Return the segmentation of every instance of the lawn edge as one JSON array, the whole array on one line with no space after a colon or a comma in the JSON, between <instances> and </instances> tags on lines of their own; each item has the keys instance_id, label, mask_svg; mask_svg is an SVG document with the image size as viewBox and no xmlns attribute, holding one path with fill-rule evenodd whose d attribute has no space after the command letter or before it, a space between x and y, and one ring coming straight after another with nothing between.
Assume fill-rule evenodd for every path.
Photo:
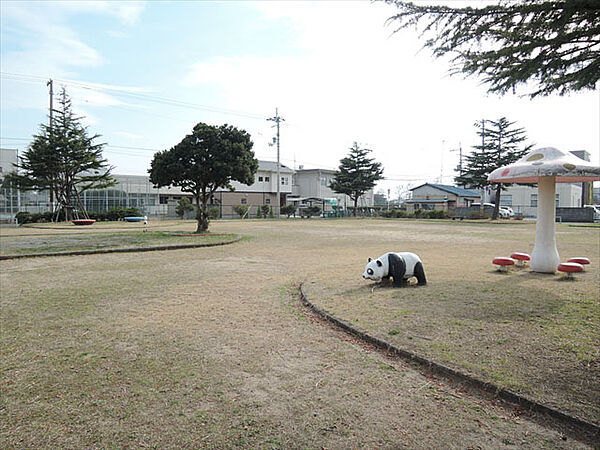
<instances>
[{"instance_id":1,"label":"lawn edge","mask_svg":"<svg viewBox=\"0 0 600 450\"><path fill-rule=\"evenodd\" d=\"M223 241L208 243L166 245L147 247L133 247L91 250L81 250L61 252L38 253L15 255L1 255L0 260L6 260L41 257L70 256L99 254L116 253L129 253L155 251L172 250L187 249L191 248L208 247L221 246L235 243L240 241L244 237L241 235L236 235L235 239Z\"/></svg>"},{"instance_id":2,"label":"lawn edge","mask_svg":"<svg viewBox=\"0 0 600 450\"><path fill-rule=\"evenodd\" d=\"M500 387L492 383L484 381L406 350L397 347L364 331L320 308L310 301L303 288L304 282L298 286L301 302L318 315L344 331L380 349L409 362L416 363L419 367L444 380L460 383L476 392L488 394L505 402L533 412L542 414L552 419L550 423L551 427L563 432L569 431L570 437L594 446L600 444L600 426L594 424L528 398ZM557 427L557 422L561 425L566 425L568 430ZM548 427L547 421L540 424Z\"/></svg>"}]
</instances>

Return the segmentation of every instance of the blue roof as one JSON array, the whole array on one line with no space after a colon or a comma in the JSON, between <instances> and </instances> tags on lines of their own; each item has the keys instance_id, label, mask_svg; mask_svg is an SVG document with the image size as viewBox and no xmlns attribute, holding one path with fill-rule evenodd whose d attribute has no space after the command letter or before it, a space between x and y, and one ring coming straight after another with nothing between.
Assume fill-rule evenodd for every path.
<instances>
[{"instance_id":1,"label":"blue roof","mask_svg":"<svg viewBox=\"0 0 600 450\"><path fill-rule=\"evenodd\" d=\"M479 193L465 189L454 186L438 184L428 183L423 184L423 185L410 189L412 191L423 186L428 185L443 191L445 191L461 197L480 197Z\"/></svg>"},{"instance_id":2,"label":"blue roof","mask_svg":"<svg viewBox=\"0 0 600 450\"><path fill-rule=\"evenodd\" d=\"M448 202L448 199L438 198L436 199L412 199L406 200L406 203L443 203Z\"/></svg>"}]
</instances>

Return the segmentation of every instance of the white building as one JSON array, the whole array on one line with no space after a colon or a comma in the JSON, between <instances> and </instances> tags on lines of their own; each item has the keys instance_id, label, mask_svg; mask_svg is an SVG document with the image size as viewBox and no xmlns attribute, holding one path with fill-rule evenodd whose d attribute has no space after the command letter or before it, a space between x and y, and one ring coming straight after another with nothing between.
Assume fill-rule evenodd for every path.
<instances>
[{"instance_id":1,"label":"white building","mask_svg":"<svg viewBox=\"0 0 600 450\"><path fill-rule=\"evenodd\" d=\"M327 169L305 169L301 166L294 174L293 179L292 195L288 197L288 203L294 203L302 206L306 202L320 206L325 213L332 211L334 206L345 210L354 206L354 201L347 195L334 192L329 186L334 177L336 171ZM374 206L374 192L372 188L359 198L357 205L359 208L370 207Z\"/></svg>"}]
</instances>

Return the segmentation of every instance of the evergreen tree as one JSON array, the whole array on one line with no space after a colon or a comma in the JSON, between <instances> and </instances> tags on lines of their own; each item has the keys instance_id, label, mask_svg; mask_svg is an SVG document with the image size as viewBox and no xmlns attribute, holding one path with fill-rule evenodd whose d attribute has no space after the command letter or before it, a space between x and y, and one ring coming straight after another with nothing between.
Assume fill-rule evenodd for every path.
<instances>
[{"instance_id":1,"label":"evergreen tree","mask_svg":"<svg viewBox=\"0 0 600 450\"><path fill-rule=\"evenodd\" d=\"M527 138L523 128L513 128L514 122L510 122L503 117L496 121L490 120L483 120L474 124L478 129L477 133L482 143L473 147L475 151L465 157L462 175L454 178L457 184L472 188L478 188L483 189L489 185L487 178L492 171L498 168L512 163L519 159L532 148L533 144L526 145L522 144ZM501 192L506 189L506 185L498 183L491 186L495 191L495 205L492 219L497 219L499 211Z\"/></svg>"},{"instance_id":2,"label":"evergreen tree","mask_svg":"<svg viewBox=\"0 0 600 450\"><path fill-rule=\"evenodd\" d=\"M84 216L89 217L81 200L81 195L85 190L100 189L114 185L115 181L110 174L111 168L102 157L103 144L95 144L98 134L89 136L87 128L81 125L81 117L76 117L72 111L71 101L64 88L59 95L58 108L53 110L54 116L52 126L41 124L40 134L36 135L28 148L19 159L19 173L12 173L7 178L21 189L28 190L49 190L56 199L55 218L63 211L65 220L72 220L74 205L78 205Z\"/></svg>"},{"instance_id":3,"label":"evergreen tree","mask_svg":"<svg viewBox=\"0 0 600 450\"><path fill-rule=\"evenodd\" d=\"M349 155L341 160L338 171L334 174L334 178L330 184L330 188L335 192L348 195L354 201L354 206L353 215L356 216L358 199L366 192L374 187L376 182L382 178L383 170L380 163L366 157L372 150L359 148L358 144L355 141L353 145L350 149Z\"/></svg>"},{"instance_id":4,"label":"evergreen tree","mask_svg":"<svg viewBox=\"0 0 600 450\"><path fill-rule=\"evenodd\" d=\"M177 216L183 219L184 216L186 212L192 211L195 209L194 208L190 201L188 197L182 197L182 198L178 200L175 210Z\"/></svg>"},{"instance_id":5,"label":"evergreen tree","mask_svg":"<svg viewBox=\"0 0 600 450\"><path fill-rule=\"evenodd\" d=\"M198 122L191 134L184 137L182 141L170 149L155 153L149 170L151 182L157 187L172 186L180 187L182 191L191 193L195 200L197 211L197 233L205 233L209 227L208 202L218 188L227 188L234 190L230 183L234 180L250 186L254 181L254 176L258 168L258 162L255 158L252 149L253 144L248 133L229 125L213 126ZM249 208L244 205L246 214Z\"/></svg>"},{"instance_id":6,"label":"evergreen tree","mask_svg":"<svg viewBox=\"0 0 600 450\"><path fill-rule=\"evenodd\" d=\"M452 72L470 75L481 75L484 81L489 84L489 92L504 93L518 85L534 82L538 85L529 96L546 95L555 92L560 94L587 89L594 90L600 75L600 2L596 0L511 0L478 8L415 4L399 0L385 0L398 7L399 12L387 20L398 25L396 31L411 26L422 25L422 35L428 36L424 46L432 49L434 56L454 55Z\"/></svg>"}]
</instances>

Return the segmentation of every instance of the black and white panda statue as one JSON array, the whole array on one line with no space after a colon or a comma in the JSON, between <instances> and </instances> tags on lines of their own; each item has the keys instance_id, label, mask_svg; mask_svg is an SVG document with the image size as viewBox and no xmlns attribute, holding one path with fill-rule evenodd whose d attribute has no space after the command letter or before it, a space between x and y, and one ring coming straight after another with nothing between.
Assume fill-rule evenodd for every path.
<instances>
[{"instance_id":1,"label":"black and white panda statue","mask_svg":"<svg viewBox=\"0 0 600 450\"><path fill-rule=\"evenodd\" d=\"M369 258L362 278L377 281L385 279L393 278L393 287L401 287L406 285L409 278L416 277L419 286L426 285L426 279L421 259L416 254L408 252L401 252L399 253L389 252L382 255L375 260Z\"/></svg>"}]
</instances>

